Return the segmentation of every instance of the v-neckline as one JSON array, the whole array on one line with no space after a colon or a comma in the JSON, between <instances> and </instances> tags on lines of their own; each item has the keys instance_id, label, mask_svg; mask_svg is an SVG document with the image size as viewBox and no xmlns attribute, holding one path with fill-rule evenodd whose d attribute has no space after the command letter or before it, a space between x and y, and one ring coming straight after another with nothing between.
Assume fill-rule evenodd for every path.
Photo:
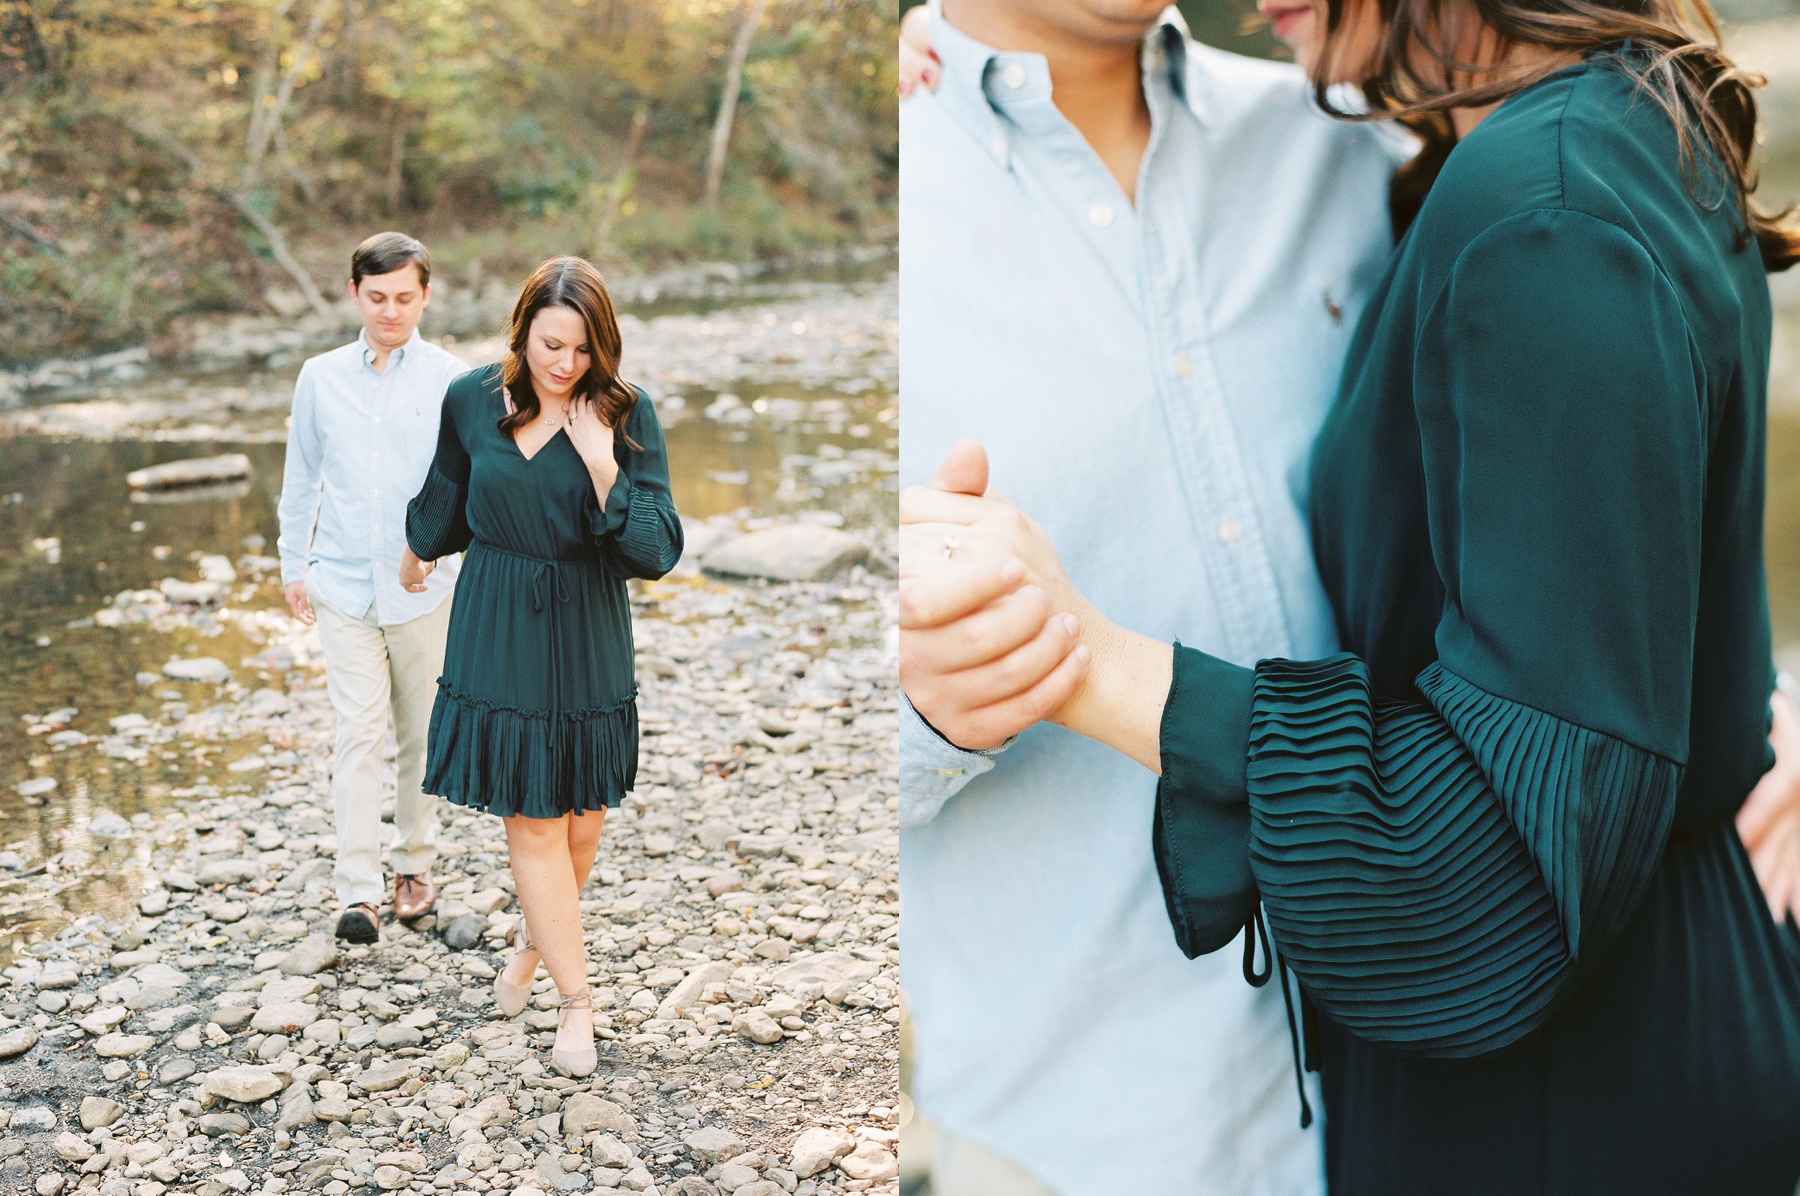
<instances>
[{"instance_id":1,"label":"v-neckline","mask_svg":"<svg viewBox=\"0 0 1800 1196\"><path fill-rule=\"evenodd\" d=\"M512 445L525 463L530 464L547 449L557 437L564 434L565 429L559 426L532 454L526 455L514 436L509 434L505 437Z\"/></svg>"},{"instance_id":2,"label":"v-neckline","mask_svg":"<svg viewBox=\"0 0 1800 1196\"><path fill-rule=\"evenodd\" d=\"M502 436L515 450L522 461L527 464L533 463L537 457L543 453L559 435L566 433L566 426L558 426L551 436L538 446L537 450L530 455L526 455L520 446L514 434L503 432ZM503 410L509 414L514 410L503 385L500 394Z\"/></svg>"}]
</instances>

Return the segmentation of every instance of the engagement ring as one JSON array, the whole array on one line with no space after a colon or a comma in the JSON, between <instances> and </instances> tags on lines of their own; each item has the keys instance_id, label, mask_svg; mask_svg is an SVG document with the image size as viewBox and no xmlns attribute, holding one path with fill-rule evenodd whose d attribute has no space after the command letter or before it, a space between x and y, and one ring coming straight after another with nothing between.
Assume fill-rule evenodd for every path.
<instances>
[{"instance_id":1,"label":"engagement ring","mask_svg":"<svg viewBox=\"0 0 1800 1196\"><path fill-rule=\"evenodd\" d=\"M944 541L944 555L946 559L951 559L956 549L960 547L960 542L952 536Z\"/></svg>"}]
</instances>

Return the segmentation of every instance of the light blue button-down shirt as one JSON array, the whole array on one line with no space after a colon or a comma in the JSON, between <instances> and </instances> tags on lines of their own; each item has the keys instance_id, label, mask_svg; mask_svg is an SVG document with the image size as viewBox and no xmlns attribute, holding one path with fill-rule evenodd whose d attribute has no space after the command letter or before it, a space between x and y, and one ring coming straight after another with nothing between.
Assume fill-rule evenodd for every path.
<instances>
[{"instance_id":1,"label":"light blue button-down shirt","mask_svg":"<svg viewBox=\"0 0 1800 1196\"><path fill-rule=\"evenodd\" d=\"M278 544L284 585L309 578L318 597L354 618L363 618L373 606L381 625L400 624L436 609L451 593L460 565L460 556L439 561L423 593L408 593L397 580L405 536L406 506L422 485L436 449L442 401L448 383L469 366L415 331L407 343L391 351L385 371L377 373L366 337L305 361L295 387L280 503Z\"/></svg>"},{"instance_id":2,"label":"light blue button-down shirt","mask_svg":"<svg viewBox=\"0 0 1800 1196\"><path fill-rule=\"evenodd\" d=\"M943 84L901 106L901 475L906 484L925 483L956 436L976 435L989 450L993 484L1046 525L1080 590L1120 625L1248 665L1266 655L1321 656L1335 649L1334 621L1312 561L1304 510L1307 456L1334 390L1349 333L1391 250L1386 185L1405 143L1377 127L1336 122L1315 110L1297 68L1245 59L1187 42L1173 15L1147 39L1142 62L1153 131L1133 204L1054 103L1043 57L992 51L936 20ZM1320 1130L1301 1131L1285 1015L1278 988L1246 985L1240 947L1188 962L1175 945L1150 850L1155 777L1122 755L1053 726L1033 727L1002 753L960 753L903 707L901 734L902 967L917 1030L916 1101L943 1126L1017 1160L1065 1196L1315 1194L1323 1189Z\"/></svg>"}]
</instances>

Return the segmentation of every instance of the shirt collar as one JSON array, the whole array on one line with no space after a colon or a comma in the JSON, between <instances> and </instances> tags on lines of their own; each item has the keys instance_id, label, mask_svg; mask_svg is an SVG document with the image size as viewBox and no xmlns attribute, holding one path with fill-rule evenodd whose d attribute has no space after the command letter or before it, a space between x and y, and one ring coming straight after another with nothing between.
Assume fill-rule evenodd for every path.
<instances>
[{"instance_id":1,"label":"shirt collar","mask_svg":"<svg viewBox=\"0 0 1800 1196\"><path fill-rule=\"evenodd\" d=\"M1007 163L1006 139L1002 128L1005 105L1049 96L1050 82L1047 61L1042 54L996 50L962 32L942 17L941 0L930 0L932 42L943 68L937 98L1003 166ZM1163 71L1174 94L1185 102L1199 119L1205 115L1188 85L1188 26L1172 4L1144 37L1142 57L1144 71Z\"/></svg>"},{"instance_id":2,"label":"shirt collar","mask_svg":"<svg viewBox=\"0 0 1800 1196\"><path fill-rule=\"evenodd\" d=\"M389 368L401 367L407 358L412 355L411 351L422 342L422 337L416 325L407 342L390 351ZM357 341L360 347L359 361L362 366L371 366L376 351L369 343L365 329L359 330Z\"/></svg>"}]
</instances>

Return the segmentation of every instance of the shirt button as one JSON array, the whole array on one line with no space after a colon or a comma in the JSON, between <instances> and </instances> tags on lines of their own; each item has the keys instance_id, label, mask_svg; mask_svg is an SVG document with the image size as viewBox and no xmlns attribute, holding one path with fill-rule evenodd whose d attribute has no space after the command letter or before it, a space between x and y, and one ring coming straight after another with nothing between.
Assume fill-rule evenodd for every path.
<instances>
[{"instance_id":1,"label":"shirt button","mask_svg":"<svg viewBox=\"0 0 1800 1196\"><path fill-rule=\"evenodd\" d=\"M1240 536L1241 529L1238 523L1227 515L1221 519L1217 527L1217 534L1219 539L1226 544L1231 544Z\"/></svg>"},{"instance_id":2,"label":"shirt button","mask_svg":"<svg viewBox=\"0 0 1800 1196\"><path fill-rule=\"evenodd\" d=\"M1113 221L1114 215L1112 208L1108 204L1101 203L1091 206L1087 214L1091 224L1098 228L1108 228Z\"/></svg>"},{"instance_id":3,"label":"shirt button","mask_svg":"<svg viewBox=\"0 0 1800 1196\"><path fill-rule=\"evenodd\" d=\"M1003 81L1012 89L1020 89L1027 81L1027 71L1022 65L1013 64L1006 67L1002 74Z\"/></svg>"},{"instance_id":4,"label":"shirt button","mask_svg":"<svg viewBox=\"0 0 1800 1196\"><path fill-rule=\"evenodd\" d=\"M1006 145L1005 141L1002 136L996 135L991 142L991 147L992 153L996 156L1001 156L1005 153Z\"/></svg>"},{"instance_id":5,"label":"shirt button","mask_svg":"<svg viewBox=\"0 0 1800 1196\"><path fill-rule=\"evenodd\" d=\"M1192 369L1190 360L1186 353L1177 354L1174 363L1174 369L1179 378L1185 381L1191 377Z\"/></svg>"}]
</instances>

